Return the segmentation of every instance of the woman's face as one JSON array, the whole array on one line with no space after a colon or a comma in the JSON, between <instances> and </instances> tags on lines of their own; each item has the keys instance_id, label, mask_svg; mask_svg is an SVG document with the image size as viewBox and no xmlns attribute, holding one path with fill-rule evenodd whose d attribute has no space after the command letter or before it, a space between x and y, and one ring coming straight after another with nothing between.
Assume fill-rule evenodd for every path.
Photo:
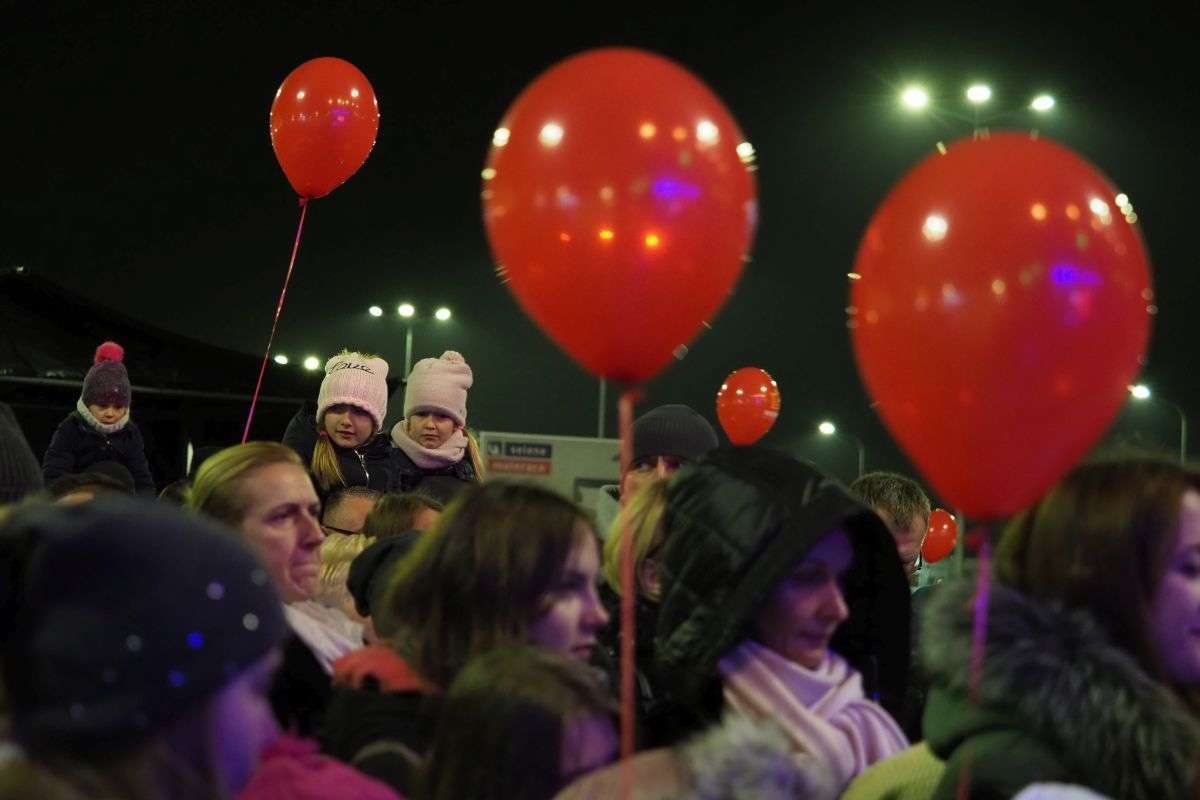
<instances>
[{"instance_id":1,"label":"woman's face","mask_svg":"<svg viewBox=\"0 0 1200 800\"><path fill-rule=\"evenodd\" d=\"M214 771L225 790L221 796L233 797L238 795L258 766L260 756L264 749L275 741L279 734L279 729L268 698L268 693L275 673L281 661L279 649L275 648L253 665L241 672L214 697L209 706L208 747L214 758Z\"/></svg>"},{"instance_id":2,"label":"woman's face","mask_svg":"<svg viewBox=\"0 0 1200 800\"><path fill-rule=\"evenodd\" d=\"M347 404L336 404L327 409L324 416L324 430L335 444L344 448L356 448L366 442L374 434L374 420L370 415L358 407Z\"/></svg>"},{"instance_id":3,"label":"woman's face","mask_svg":"<svg viewBox=\"0 0 1200 800\"><path fill-rule=\"evenodd\" d=\"M410 438L427 449L438 449L447 442L457 428L454 418L434 411L416 413L410 416L407 421L407 431Z\"/></svg>"},{"instance_id":4,"label":"woman's face","mask_svg":"<svg viewBox=\"0 0 1200 800\"><path fill-rule=\"evenodd\" d=\"M1181 686L1200 686L1200 492L1189 490L1182 497L1178 531L1173 549L1168 559L1166 570L1156 590L1151 606L1152 639L1168 681Z\"/></svg>"},{"instance_id":5,"label":"woman's face","mask_svg":"<svg viewBox=\"0 0 1200 800\"><path fill-rule=\"evenodd\" d=\"M599 560L595 538L589 526L582 522L577 522L575 531L577 544L563 568L562 572L545 597L546 610L528 627L527 636L530 644L557 651L574 658L585 661L591 658L599 631L608 623L608 616L600 600L597 590Z\"/></svg>"},{"instance_id":6,"label":"woman's face","mask_svg":"<svg viewBox=\"0 0 1200 800\"><path fill-rule=\"evenodd\" d=\"M780 655L808 669L817 669L826 657L830 640L839 625L847 618L849 613L838 582L852 562L852 551L848 535L839 529L824 536L790 575L777 585L755 621L754 632L756 640Z\"/></svg>"},{"instance_id":7,"label":"woman's face","mask_svg":"<svg viewBox=\"0 0 1200 800\"><path fill-rule=\"evenodd\" d=\"M286 603L309 599L318 589L320 569L319 548L324 536L319 524L320 504L308 475L297 464L277 463L255 469L243 477L240 489L247 504L247 509L239 526L247 542L263 561L281 599Z\"/></svg>"}]
</instances>

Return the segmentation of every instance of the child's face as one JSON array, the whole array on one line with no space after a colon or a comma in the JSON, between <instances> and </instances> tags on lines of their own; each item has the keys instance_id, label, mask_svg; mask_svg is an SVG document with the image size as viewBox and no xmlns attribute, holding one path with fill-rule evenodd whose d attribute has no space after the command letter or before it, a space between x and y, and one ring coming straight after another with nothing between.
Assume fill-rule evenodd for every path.
<instances>
[{"instance_id":1,"label":"child's face","mask_svg":"<svg viewBox=\"0 0 1200 800\"><path fill-rule=\"evenodd\" d=\"M128 410L128 406L120 405L101 405L89 404L87 407L90 413L101 423L107 425L113 424L121 420L126 414Z\"/></svg>"}]
</instances>

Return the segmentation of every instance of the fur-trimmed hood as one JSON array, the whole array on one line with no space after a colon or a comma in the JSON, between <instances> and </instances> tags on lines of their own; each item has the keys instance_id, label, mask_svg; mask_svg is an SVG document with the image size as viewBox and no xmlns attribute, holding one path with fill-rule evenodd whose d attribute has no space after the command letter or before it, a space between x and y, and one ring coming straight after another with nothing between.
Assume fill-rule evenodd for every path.
<instances>
[{"instance_id":1,"label":"fur-trimmed hood","mask_svg":"<svg viewBox=\"0 0 1200 800\"><path fill-rule=\"evenodd\" d=\"M1104 632L1087 613L1038 602L992 581L987 616L987 639L978 709L968 701L974 580L944 586L931 600L923 622L920 654L935 692L942 695L937 717L927 712L924 731L934 752L944 760L975 735L1009 727L1036 740L1053 753L1078 782L1114 797L1138 800L1189 797L1200 752L1200 726L1172 690L1150 678L1127 653L1110 644Z\"/></svg>"}]
</instances>

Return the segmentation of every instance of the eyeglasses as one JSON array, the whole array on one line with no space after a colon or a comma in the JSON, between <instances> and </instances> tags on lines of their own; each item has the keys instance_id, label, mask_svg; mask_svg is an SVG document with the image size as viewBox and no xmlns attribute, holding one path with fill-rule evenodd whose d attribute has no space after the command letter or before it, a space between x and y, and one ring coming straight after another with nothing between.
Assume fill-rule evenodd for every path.
<instances>
[{"instance_id":1,"label":"eyeglasses","mask_svg":"<svg viewBox=\"0 0 1200 800\"><path fill-rule=\"evenodd\" d=\"M362 532L358 531L354 531L336 527L322 523L320 526L326 533L336 533L346 535L356 535Z\"/></svg>"}]
</instances>

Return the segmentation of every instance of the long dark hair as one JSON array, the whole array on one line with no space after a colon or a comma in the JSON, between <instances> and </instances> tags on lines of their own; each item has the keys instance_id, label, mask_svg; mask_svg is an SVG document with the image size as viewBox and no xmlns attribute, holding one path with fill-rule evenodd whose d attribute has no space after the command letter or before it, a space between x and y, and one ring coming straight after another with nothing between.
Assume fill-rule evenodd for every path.
<instances>
[{"instance_id":1,"label":"long dark hair","mask_svg":"<svg viewBox=\"0 0 1200 800\"><path fill-rule=\"evenodd\" d=\"M1088 610L1106 631L1114 644L1134 656L1149 674L1162 680L1161 660L1150 635L1150 608L1168 565L1178 530L1182 496L1189 490L1200 490L1200 472L1171 461L1147 456L1087 463L1076 468L1037 503L1011 521L998 545L995 563L996 579L1036 599L1061 603L1064 607ZM1192 692L1176 687L1186 698Z\"/></svg>"},{"instance_id":2,"label":"long dark hair","mask_svg":"<svg viewBox=\"0 0 1200 800\"><path fill-rule=\"evenodd\" d=\"M471 661L456 678L446 696L418 797L428 800L549 800L563 787L562 744L566 727L574 720L595 716L610 717L616 713L615 703L593 669L557 653L529 647L507 647L487 653Z\"/></svg>"},{"instance_id":3,"label":"long dark hair","mask_svg":"<svg viewBox=\"0 0 1200 800\"><path fill-rule=\"evenodd\" d=\"M386 628L399 631L393 638L400 652L423 677L435 686L446 687L470 658L501 645L524 642L527 628L544 611L544 602L575 548L593 533L585 515L577 506L550 491L527 485L494 482L474 485L461 491L433 528L422 535L391 581L384 610Z\"/></svg>"}]
</instances>

